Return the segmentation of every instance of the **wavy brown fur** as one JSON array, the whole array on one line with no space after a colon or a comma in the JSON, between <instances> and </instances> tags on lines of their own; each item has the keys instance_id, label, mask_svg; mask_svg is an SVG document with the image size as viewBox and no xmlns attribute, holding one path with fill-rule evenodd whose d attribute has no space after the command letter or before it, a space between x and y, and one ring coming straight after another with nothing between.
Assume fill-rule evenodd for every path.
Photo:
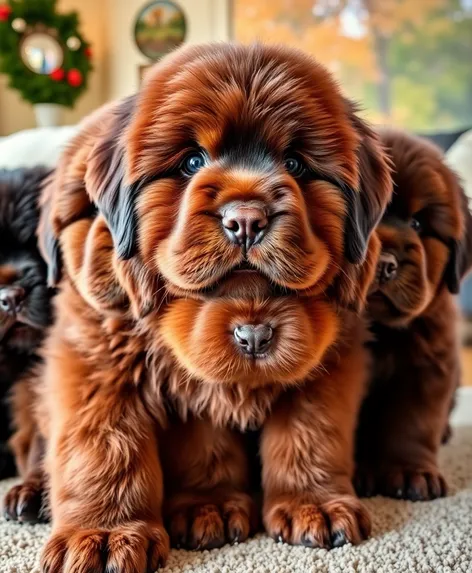
<instances>
[{"instance_id":1,"label":"wavy brown fur","mask_svg":"<svg viewBox=\"0 0 472 573\"><path fill-rule=\"evenodd\" d=\"M254 506L249 493L249 458L240 432L248 427L262 427L261 448L264 497L263 520L268 533L291 543L329 547L363 540L370 532L370 519L352 489L354 425L366 378L365 327L352 308L361 308L374 273L379 244L372 232L392 192L389 169L375 134L360 120L323 67L297 51L275 47L215 45L184 48L157 64L139 95L106 107L87 121L58 166L57 177L44 196L44 216L40 233L53 280L63 275L57 300L58 320L45 346L46 364L39 420L49 445L45 465L50 476L53 533L42 556L42 571L123 570L141 573L166 559L168 548L164 517L173 543L191 547L209 548L247 537L255 525ZM259 205L271 222L265 238L245 253L221 230L221 212L234 201ZM270 353L253 360L239 353L231 333L238 324L270 323L276 335ZM182 174L182 162L203 148L206 166L191 177ZM307 165L302 177L290 175L283 165L291 154ZM242 262L250 268L236 272Z\"/></svg>"},{"instance_id":2,"label":"wavy brown fur","mask_svg":"<svg viewBox=\"0 0 472 573\"><path fill-rule=\"evenodd\" d=\"M395 190L393 199L378 229L384 253L394 254L399 262L397 277L375 286L369 298L368 310L373 322L374 341L370 347L375 361L372 385L362 409L358 437L358 492L367 495L381 494L414 500L430 499L445 495L446 483L438 468L437 455L446 428L455 390L460 382L459 345L455 303L452 296L457 290L460 279L472 265L472 220L465 195L456 176L446 165L440 150L427 141L401 132L387 131L381 135L393 161Z\"/></svg>"}]
</instances>

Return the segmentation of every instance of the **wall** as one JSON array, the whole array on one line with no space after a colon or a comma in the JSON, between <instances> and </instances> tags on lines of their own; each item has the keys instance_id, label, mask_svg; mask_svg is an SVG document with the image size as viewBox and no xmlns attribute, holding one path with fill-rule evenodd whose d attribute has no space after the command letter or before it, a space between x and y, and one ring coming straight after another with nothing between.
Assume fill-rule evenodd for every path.
<instances>
[{"instance_id":1,"label":"wall","mask_svg":"<svg viewBox=\"0 0 472 573\"><path fill-rule=\"evenodd\" d=\"M139 52L134 42L133 33L135 19L140 9L148 3L146 0L107 0L109 8L110 30L110 44L113 48L110 52L109 65L110 78L109 91L110 99L122 97L135 92L139 84L139 65L148 64L149 60ZM213 40L223 40L228 39L229 7L229 0L176 0L185 13L187 26L187 43L195 43Z\"/></svg>"},{"instance_id":2,"label":"wall","mask_svg":"<svg viewBox=\"0 0 472 573\"><path fill-rule=\"evenodd\" d=\"M106 23L107 19L107 7L106 0L59 0L58 9L65 12L75 10L79 13L82 31L92 45L94 70L90 77L89 88L81 97L73 110L66 110L64 114L63 123L68 124L76 123L82 117L100 105L106 100L108 93L108 69L107 52L108 48ZM7 79L4 75L0 75L0 135L5 135L23 129L35 127L35 120L32 106L22 100L17 92L7 88Z\"/></svg>"},{"instance_id":3,"label":"wall","mask_svg":"<svg viewBox=\"0 0 472 573\"><path fill-rule=\"evenodd\" d=\"M149 0L59 0L58 9L63 11L76 10L80 16L82 30L92 45L94 69L90 78L89 89L78 101L74 109L65 111L62 124L74 124L105 101L133 93L139 86L139 65L150 63L135 47L132 33L135 19L139 9L147 4ZM185 12L187 21L187 41L193 43L212 40L223 40L228 38L229 30L228 0L176 0ZM0 136L36 126L32 106L21 99L18 93L7 88L7 80L5 76L0 76Z\"/></svg>"}]
</instances>

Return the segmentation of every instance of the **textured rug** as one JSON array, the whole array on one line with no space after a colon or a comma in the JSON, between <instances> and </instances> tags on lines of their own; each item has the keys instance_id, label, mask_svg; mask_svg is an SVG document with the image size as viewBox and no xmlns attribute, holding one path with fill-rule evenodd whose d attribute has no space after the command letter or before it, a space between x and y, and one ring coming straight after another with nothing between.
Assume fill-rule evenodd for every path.
<instances>
[{"instance_id":1,"label":"textured rug","mask_svg":"<svg viewBox=\"0 0 472 573\"><path fill-rule=\"evenodd\" d=\"M374 523L373 538L358 547L347 546L329 551L290 546L275 542L262 535L243 544L202 552L173 551L163 573L355 573L472 573L472 427L457 428L451 443L442 451L441 464L451 489L449 498L429 502L415 503L376 498L366 502L372 514ZM49 531L47 526L24 526L12 524L0 517L0 573L27 573L38 572L38 555ZM2 496L12 481L0 483L0 492Z\"/></svg>"}]
</instances>

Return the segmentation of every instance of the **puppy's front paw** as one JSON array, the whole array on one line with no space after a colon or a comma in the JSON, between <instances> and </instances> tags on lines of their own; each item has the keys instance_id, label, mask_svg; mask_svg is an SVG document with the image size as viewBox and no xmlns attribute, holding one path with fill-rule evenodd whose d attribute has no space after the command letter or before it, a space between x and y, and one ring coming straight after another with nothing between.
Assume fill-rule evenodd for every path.
<instances>
[{"instance_id":1,"label":"puppy's front paw","mask_svg":"<svg viewBox=\"0 0 472 573\"><path fill-rule=\"evenodd\" d=\"M167 533L161 524L142 522L132 522L111 530L95 529L84 529L69 527L59 528L48 541L41 557L41 572L46 573L76 573L88 571L96 573L143 573L152 572L165 565L169 550L169 542Z\"/></svg>"},{"instance_id":2,"label":"puppy's front paw","mask_svg":"<svg viewBox=\"0 0 472 573\"><path fill-rule=\"evenodd\" d=\"M443 476L438 470L426 471L422 470L406 469L399 467L386 468L381 470L362 467L357 469L355 480L355 487L358 494L363 497L370 497L374 495L381 495L398 499L403 499L413 501L426 501L446 496L447 494L447 484Z\"/></svg>"},{"instance_id":3,"label":"puppy's front paw","mask_svg":"<svg viewBox=\"0 0 472 573\"><path fill-rule=\"evenodd\" d=\"M200 495L193 498L185 495L177 496L170 500L167 523L173 547L184 547L189 549L198 550L218 548L228 543L244 542L254 528L255 518L255 510L253 501L249 495L238 492L234 492L222 497L216 497L208 496L208 499L203 499Z\"/></svg>"},{"instance_id":4,"label":"puppy's front paw","mask_svg":"<svg viewBox=\"0 0 472 573\"><path fill-rule=\"evenodd\" d=\"M338 497L322 504L310 501L310 496L295 495L291 496L284 495L272 499L264 505L264 523L268 534L276 540L296 545L324 548L339 547L347 543L358 544L364 540L370 535L371 527L371 521L366 509L356 497L347 495Z\"/></svg>"},{"instance_id":5,"label":"puppy's front paw","mask_svg":"<svg viewBox=\"0 0 472 573\"><path fill-rule=\"evenodd\" d=\"M48 521L48 514L45 507L44 500L45 493L43 479L27 479L22 483L15 485L8 490L3 501L3 511L6 519L20 522L21 523L38 523Z\"/></svg>"},{"instance_id":6,"label":"puppy's front paw","mask_svg":"<svg viewBox=\"0 0 472 573\"><path fill-rule=\"evenodd\" d=\"M26 480L26 481L10 488L4 498L4 514L7 520L18 521L22 523L35 523L47 521L47 515L44 510L43 501L43 484L41 480Z\"/></svg>"}]
</instances>

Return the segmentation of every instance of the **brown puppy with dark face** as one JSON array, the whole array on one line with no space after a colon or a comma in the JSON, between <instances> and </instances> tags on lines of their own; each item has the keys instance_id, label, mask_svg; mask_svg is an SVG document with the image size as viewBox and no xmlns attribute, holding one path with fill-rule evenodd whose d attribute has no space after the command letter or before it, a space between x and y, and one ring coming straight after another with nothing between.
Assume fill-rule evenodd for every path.
<instances>
[{"instance_id":1,"label":"brown puppy with dark face","mask_svg":"<svg viewBox=\"0 0 472 573\"><path fill-rule=\"evenodd\" d=\"M241 429L261 427L265 525L269 534L289 542L328 547L367 537L371 522L352 489L354 427L366 375L363 324L354 311L361 307L374 272L380 244L372 232L392 192L389 170L375 134L358 118L326 71L304 54L280 47L214 45L186 48L159 62L138 95L106 108L88 120L59 165L55 180L45 194L41 236L54 281L63 270L57 302L58 318L46 346L46 363L39 424L49 441L45 467L50 474L53 532L42 557L43 571L144 571L164 561L169 547L161 513L163 494L162 460L165 483L165 517L175 544L205 548L248 537L254 511L248 488L248 461Z\"/></svg>"},{"instance_id":2,"label":"brown puppy with dark face","mask_svg":"<svg viewBox=\"0 0 472 573\"><path fill-rule=\"evenodd\" d=\"M460 279L472 265L472 220L465 195L456 176L446 165L439 149L425 140L396 131L386 131L380 135L393 161L395 183L393 198L378 229L382 250L376 281L368 300L368 312L373 322L374 340L371 345L374 361L374 372L372 386L362 409L358 438L358 492L365 495L381 494L414 500L430 499L445 495L446 485L437 465L437 455L460 376L455 302L452 295L458 292Z\"/></svg>"}]
</instances>

